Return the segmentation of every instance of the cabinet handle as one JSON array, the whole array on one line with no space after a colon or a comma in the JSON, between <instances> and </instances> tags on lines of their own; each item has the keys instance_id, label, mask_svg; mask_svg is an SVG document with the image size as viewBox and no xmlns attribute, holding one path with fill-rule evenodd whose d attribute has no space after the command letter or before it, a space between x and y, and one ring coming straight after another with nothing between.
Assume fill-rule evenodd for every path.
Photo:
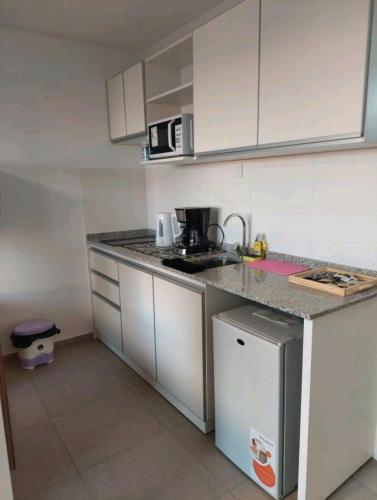
<instances>
[{"instance_id":1,"label":"cabinet handle","mask_svg":"<svg viewBox=\"0 0 377 500\"><path fill-rule=\"evenodd\" d=\"M241 339L237 339L237 343L242 346L246 345L245 344L245 342Z\"/></svg>"}]
</instances>

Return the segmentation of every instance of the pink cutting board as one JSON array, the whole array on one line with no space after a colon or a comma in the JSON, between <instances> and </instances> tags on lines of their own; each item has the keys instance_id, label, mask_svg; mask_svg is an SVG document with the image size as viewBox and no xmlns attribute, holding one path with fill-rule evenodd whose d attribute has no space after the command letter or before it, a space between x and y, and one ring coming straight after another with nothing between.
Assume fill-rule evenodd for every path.
<instances>
[{"instance_id":1,"label":"pink cutting board","mask_svg":"<svg viewBox=\"0 0 377 500\"><path fill-rule=\"evenodd\" d=\"M309 270L309 268L300 264L296 264L278 260L263 260L261 261L245 263L248 267L274 273L279 275L286 276Z\"/></svg>"}]
</instances>

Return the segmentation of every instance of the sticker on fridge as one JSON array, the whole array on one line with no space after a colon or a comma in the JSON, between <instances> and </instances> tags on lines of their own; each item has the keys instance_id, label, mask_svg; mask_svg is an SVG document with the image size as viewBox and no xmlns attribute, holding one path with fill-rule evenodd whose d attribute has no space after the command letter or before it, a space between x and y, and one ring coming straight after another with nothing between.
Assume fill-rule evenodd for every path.
<instances>
[{"instance_id":1,"label":"sticker on fridge","mask_svg":"<svg viewBox=\"0 0 377 500\"><path fill-rule=\"evenodd\" d=\"M276 467L277 461L275 444L255 429L250 428L250 444L249 442L251 457L251 475L258 484L267 491L272 494L276 493L277 489Z\"/></svg>"}]
</instances>

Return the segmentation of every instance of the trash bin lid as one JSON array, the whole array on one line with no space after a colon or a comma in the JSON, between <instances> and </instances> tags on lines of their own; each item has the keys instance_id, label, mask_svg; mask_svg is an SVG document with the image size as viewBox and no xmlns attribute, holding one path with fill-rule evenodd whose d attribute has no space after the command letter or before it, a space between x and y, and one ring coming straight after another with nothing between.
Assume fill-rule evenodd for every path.
<instances>
[{"instance_id":1,"label":"trash bin lid","mask_svg":"<svg viewBox=\"0 0 377 500\"><path fill-rule=\"evenodd\" d=\"M28 320L21 323L16 326L13 333L18 336L24 336L40 334L49 330L54 327L54 322L48 320L42 319L34 319L32 320Z\"/></svg>"}]
</instances>

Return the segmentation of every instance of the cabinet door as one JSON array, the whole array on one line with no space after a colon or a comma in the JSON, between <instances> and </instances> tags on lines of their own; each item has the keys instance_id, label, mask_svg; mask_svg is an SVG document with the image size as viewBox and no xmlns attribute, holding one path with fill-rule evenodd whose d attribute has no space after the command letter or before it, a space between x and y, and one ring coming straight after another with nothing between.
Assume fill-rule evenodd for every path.
<instances>
[{"instance_id":1,"label":"cabinet door","mask_svg":"<svg viewBox=\"0 0 377 500\"><path fill-rule=\"evenodd\" d=\"M10 463L6 451L6 437L5 424L3 421L1 402L0 403L0 449L1 453L0 458L0 476L1 486L2 500L13 500L14 498L12 490L11 477L9 467Z\"/></svg>"},{"instance_id":2,"label":"cabinet door","mask_svg":"<svg viewBox=\"0 0 377 500\"><path fill-rule=\"evenodd\" d=\"M203 294L159 278L154 277L155 317L156 341L157 376L157 381L187 407L202 419L204 418L203 343Z\"/></svg>"},{"instance_id":3,"label":"cabinet door","mask_svg":"<svg viewBox=\"0 0 377 500\"><path fill-rule=\"evenodd\" d=\"M238 149L257 146L258 77L259 51L259 0L247 0L195 30L193 37L194 85L194 144L196 153Z\"/></svg>"},{"instance_id":4,"label":"cabinet door","mask_svg":"<svg viewBox=\"0 0 377 500\"><path fill-rule=\"evenodd\" d=\"M115 141L125 137L126 135L126 124L124 100L123 74L121 73L107 80L108 115L109 125L110 140Z\"/></svg>"},{"instance_id":5,"label":"cabinet door","mask_svg":"<svg viewBox=\"0 0 377 500\"><path fill-rule=\"evenodd\" d=\"M302 142L309 142L332 138L360 137L362 130L369 24L370 0L262 0L261 5L260 99L259 126L259 144Z\"/></svg>"},{"instance_id":6,"label":"cabinet door","mask_svg":"<svg viewBox=\"0 0 377 500\"><path fill-rule=\"evenodd\" d=\"M14 445L11 422L9 404L6 381L5 376L4 359L1 350L1 345L0 348L0 433L1 431L1 412L3 419L5 434L5 438L7 447L9 466L13 471L16 467ZM8 466L8 463L5 464ZM1 477L1 471L0 474Z\"/></svg>"},{"instance_id":7,"label":"cabinet door","mask_svg":"<svg viewBox=\"0 0 377 500\"><path fill-rule=\"evenodd\" d=\"M121 324L120 311L105 300L94 294L92 297L93 309L94 325L97 332L104 337L118 349L122 350L122 343Z\"/></svg>"},{"instance_id":8,"label":"cabinet door","mask_svg":"<svg viewBox=\"0 0 377 500\"><path fill-rule=\"evenodd\" d=\"M155 344L154 321L153 284L153 278L151 274L126 265L120 264L119 269L122 324L123 346L124 353L131 358L135 363L139 367L154 379L156 378Z\"/></svg>"},{"instance_id":9,"label":"cabinet door","mask_svg":"<svg viewBox=\"0 0 377 500\"><path fill-rule=\"evenodd\" d=\"M125 102L126 124L127 136L130 136L145 133L146 129L145 112L144 78L144 70L143 63L141 62L124 71L123 75L124 85L124 98Z\"/></svg>"}]
</instances>

